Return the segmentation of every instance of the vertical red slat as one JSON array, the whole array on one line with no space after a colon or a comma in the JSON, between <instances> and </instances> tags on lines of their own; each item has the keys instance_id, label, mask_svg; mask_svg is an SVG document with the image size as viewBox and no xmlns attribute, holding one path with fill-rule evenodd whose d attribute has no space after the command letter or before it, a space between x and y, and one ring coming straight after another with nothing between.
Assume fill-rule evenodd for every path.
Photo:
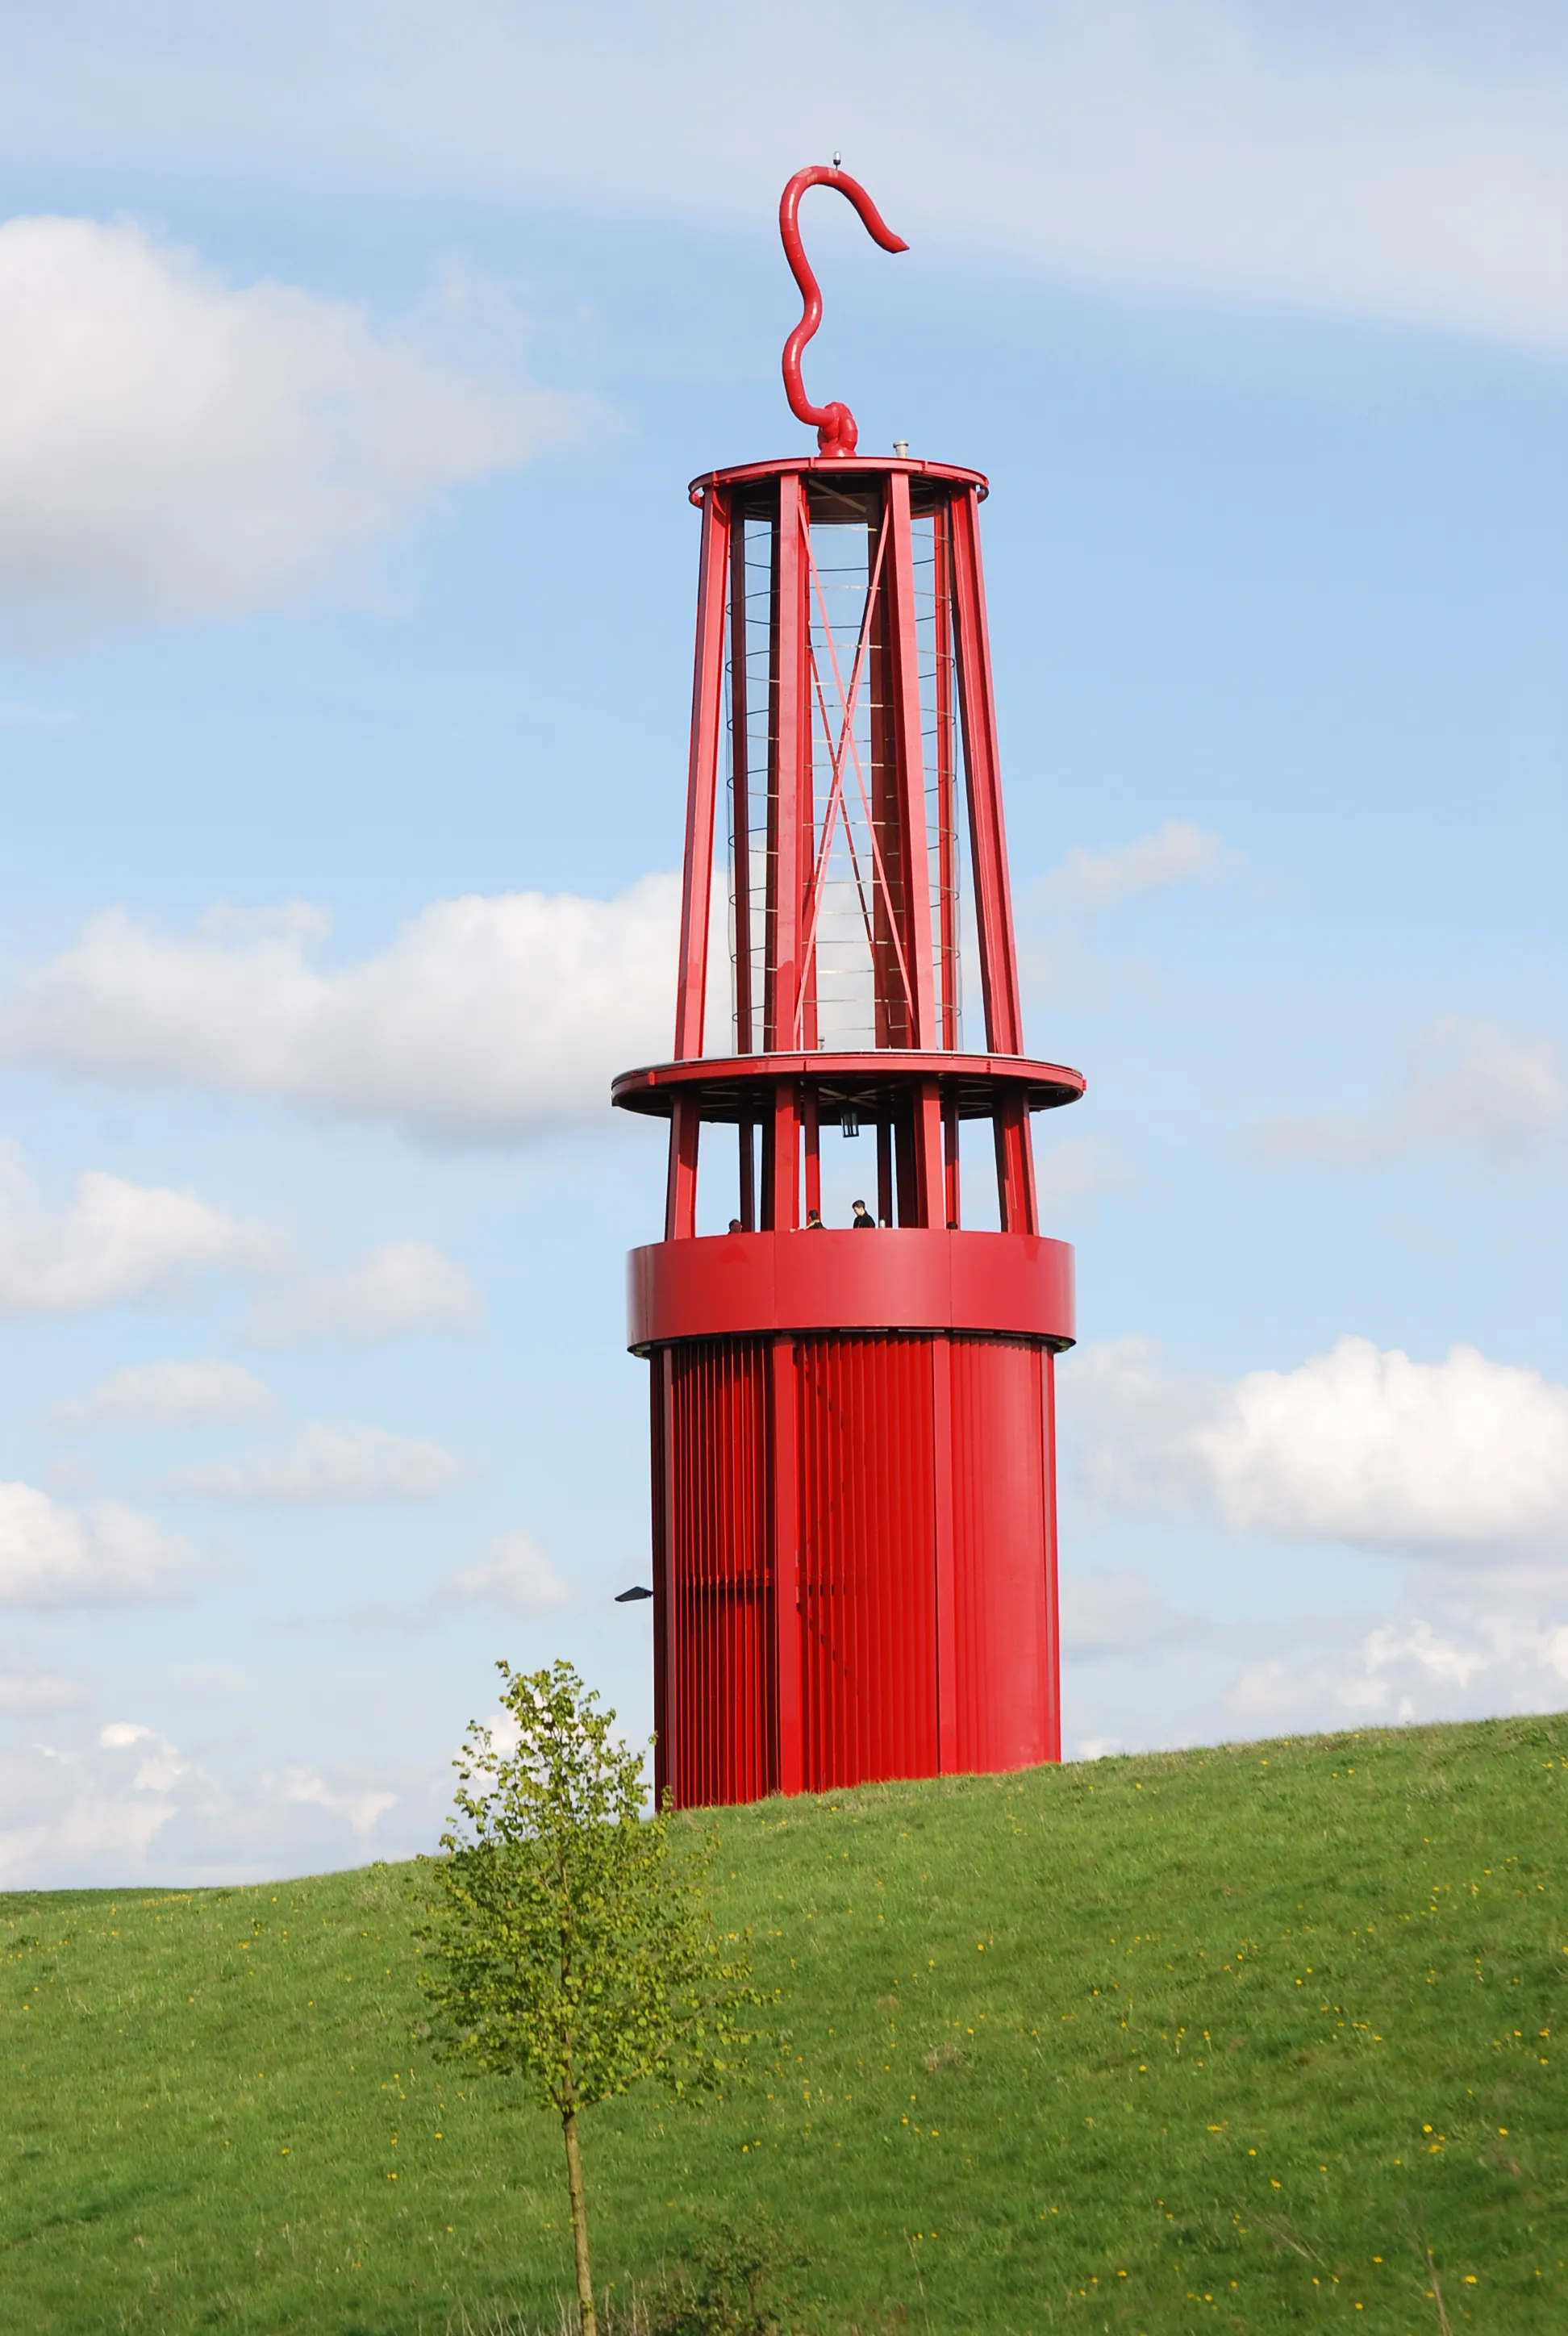
<instances>
[{"instance_id":1,"label":"vertical red slat","mask_svg":"<svg viewBox=\"0 0 1568 2336\"><path fill-rule=\"evenodd\" d=\"M650 1485L654 1664L655 1806L662 1806L667 1787L670 1785L671 1722L670 1712L671 1674L668 1647L672 1624L669 1538L667 1504L670 1474L666 1397L667 1354L656 1348L649 1358L650 1429Z\"/></svg>"},{"instance_id":2,"label":"vertical red slat","mask_svg":"<svg viewBox=\"0 0 1568 2336\"><path fill-rule=\"evenodd\" d=\"M795 1794L805 1788L801 1664L800 1508L798 1397L794 1342L786 1336L772 1340L769 1349L771 1417L768 1458L771 1479L770 1546L773 1583L773 1663L776 1712L776 1764L771 1783L782 1794Z\"/></svg>"},{"instance_id":3,"label":"vertical red slat","mask_svg":"<svg viewBox=\"0 0 1568 2336\"><path fill-rule=\"evenodd\" d=\"M704 497L688 778L682 920L674 1056L679 1061L699 1057L703 1050L714 837L723 696L724 630L730 505L724 491L710 485Z\"/></svg>"},{"instance_id":4,"label":"vertical red slat","mask_svg":"<svg viewBox=\"0 0 1568 2336\"><path fill-rule=\"evenodd\" d=\"M665 1239L691 1239L695 1234L700 1122L696 1105L677 1095L672 1105L667 1188Z\"/></svg>"},{"instance_id":5,"label":"vertical red slat","mask_svg":"<svg viewBox=\"0 0 1568 2336\"><path fill-rule=\"evenodd\" d=\"M749 1231L755 1228L755 1125L744 1104L738 1131L738 1211L742 1230Z\"/></svg>"},{"instance_id":6,"label":"vertical red slat","mask_svg":"<svg viewBox=\"0 0 1568 2336\"><path fill-rule=\"evenodd\" d=\"M914 1097L915 1144L920 1183L919 1223L930 1227L941 1227L946 1223L946 1178L944 1170L943 1129L939 1084L935 1076L920 1079Z\"/></svg>"},{"instance_id":7,"label":"vertical red slat","mask_svg":"<svg viewBox=\"0 0 1568 2336\"><path fill-rule=\"evenodd\" d=\"M773 1599L767 1518L767 1344L755 1339L691 1340L657 1358L668 1382L671 1497L667 1501L670 1632L667 1658L673 1742L666 1770L679 1806L757 1798L770 1788L772 1767Z\"/></svg>"},{"instance_id":8,"label":"vertical red slat","mask_svg":"<svg viewBox=\"0 0 1568 2336\"><path fill-rule=\"evenodd\" d=\"M809 498L803 495L800 507L801 667L799 738L795 767L797 998L798 1044L810 1052L819 1044L817 998L816 910L813 896L817 847L813 764L817 707L810 676L812 658L811 628L812 605L810 544L811 514ZM780 1044L793 1043L784 1035L796 1025L780 1025Z\"/></svg>"},{"instance_id":9,"label":"vertical red slat","mask_svg":"<svg viewBox=\"0 0 1568 2336\"><path fill-rule=\"evenodd\" d=\"M958 1658L952 1464L954 1425L950 1342L944 1337L932 1341L932 1427L934 1536L934 1606L938 1712L938 1764L940 1774L954 1774L959 1767L959 1698L956 1665Z\"/></svg>"},{"instance_id":10,"label":"vertical red slat","mask_svg":"<svg viewBox=\"0 0 1568 2336\"><path fill-rule=\"evenodd\" d=\"M1011 1768L1057 1757L1050 1722L1055 1693L1048 1671L1048 1618L1054 1557L1048 1533L1048 1452L1039 1348L1023 1340L955 1337L952 1341L956 1619L959 1766L968 1771Z\"/></svg>"},{"instance_id":11,"label":"vertical red slat","mask_svg":"<svg viewBox=\"0 0 1568 2336\"><path fill-rule=\"evenodd\" d=\"M799 1169L800 1165L801 1101L799 1086L793 1079L776 1080L772 1119L770 1226L774 1231L794 1231L800 1225Z\"/></svg>"},{"instance_id":12,"label":"vertical red slat","mask_svg":"<svg viewBox=\"0 0 1568 2336\"><path fill-rule=\"evenodd\" d=\"M931 1340L920 1337L824 1335L801 1338L802 1643L808 1789L820 1790L895 1776L936 1774L938 1735L933 1503Z\"/></svg>"},{"instance_id":13,"label":"vertical red slat","mask_svg":"<svg viewBox=\"0 0 1568 2336\"><path fill-rule=\"evenodd\" d=\"M993 1118L998 1190L999 1222L1003 1231L1034 1234L1038 1231L1037 1204L1033 1166L1031 1133L1027 1110L1018 1099L1005 1096L997 1105Z\"/></svg>"},{"instance_id":14,"label":"vertical red slat","mask_svg":"<svg viewBox=\"0 0 1568 2336\"><path fill-rule=\"evenodd\" d=\"M1021 1017L1000 785L998 747L975 490L955 493L950 508L953 530L953 576L959 690L979 953L989 1050L1008 1056L1022 1053Z\"/></svg>"},{"instance_id":15,"label":"vertical red slat","mask_svg":"<svg viewBox=\"0 0 1568 2336\"><path fill-rule=\"evenodd\" d=\"M935 750L937 767L939 865L939 930L941 998L940 1045L945 1050L956 1050L959 1042L957 832L956 818L956 745L953 698L950 516L948 500L942 499L933 512L933 589L935 647Z\"/></svg>"},{"instance_id":16,"label":"vertical red slat","mask_svg":"<svg viewBox=\"0 0 1568 2336\"><path fill-rule=\"evenodd\" d=\"M950 1095L942 1106L942 1128L944 1175L944 1214L946 1226L954 1230L960 1226L960 1164L959 1109L956 1096Z\"/></svg>"},{"instance_id":17,"label":"vertical red slat","mask_svg":"<svg viewBox=\"0 0 1568 2336\"><path fill-rule=\"evenodd\" d=\"M821 1173L818 1100L815 1086L807 1086L803 1100L803 1130L805 1192L804 1205L808 1220L813 1212L821 1215Z\"/></svg>"},{"instance_id":18,"label":"vertical red slat","mask_svg":"<svg viewBox=\"0 0 1568 2336\"><path fill-rule=\"evenodd\" d=\"M806 570L803 547L803 501L799 478L792 473L781 477L774 546L770 800L767 1049L785 1045L794 1027L800 974L802 871L800 856L803 764L809 762L811 738L806 688L809 635L804 592Z\"/></svg>"},{"instance_id":19,"label":"vertical red slat","mask_svg":"<svg viewBox=\"0 0 1568 2336\"><path fill-rule=\"evenodd\" d=\"M1059 1567L1057 1493L1057 1442L1054 1372L1055 1355L1045 1349L1039 1355L1042 1415L1046 1540L1045 1557L1046 1591L1040 1668L1044 1705L1044 1760L1059 1761L1062 1757L1062 1722L1060 1680Z\"/></svg>"},{"instance_id":20,"label":"vertical red slat","mask_svg":"<svg viewBox=\"0 0 1568 2336\"><path fill-rule=\"evenodd\" d=\"M735 1043L737 1054L750 1054L755 1046L751 888L748 621L745 521L743 511L732 517L730 575L730 647L735 943ZM754 1124L744 1105L737 1130L738 1215L743 1231L755 1230L756 1212Z\"/></svg>"},{"instance_id":21,"label":"vertical red slat","mask_svg":"<svg viewBox=\"0 0 1568 2336\"><path fill-rule=\"evenodd\" d=\"M868 599L864 620L866 645L864 670L871 754L871 811L873 845L872 959L874 1007L873 1033L877 1048L911 1046L914 1017L907 981L909 930L906 822L901 782L898 665L894 629L895 600L884 556L879 563L879 539L891 530L885 501L874 515L867 513Z\"/></svg>"},{"instance_id":22,"label":"vertical red slat","mask_svg":"<svg viewBox=\"0 0 1568 2336\"><path fill-rule=\"evenodd\" d=\"M761 1157L759 1181L759 1226L761 1230L772 1230L774 1226L775 1133L774 1110L771 1104L765 1108L761 1124Z\"/></svg>"},{"instance_id":23,"label":"vertical red slat","mask_svg":"<svg viewBox=\"0 0 1568 2336\"><path fill-rule=\"evenodd\" d=\"M884 572L890 649L891 737L895 772L894 797L900 819L904 894L902 920L905 959L911 993L911 1019L905 1043L922 1051L939 1045L933 995L933 949L910 490L909 474L896 470L887 477L886 521L891 538Z\"/></svg>"},{"instance_id":24,"label":"vertical red slat","mask_svg":"<svg viewBox=\"0 0 1568 2336\"><path fill-rule=\"evenodd\" d=\"M893 1136L896 1170L896 1222L900 1227L918 1227L921 1222L921 1200L920 1163L918 1146L918 1106L916 1095L907 1088L898 1093L894 1107Z\"/></svg>"},{"instance_id":25,"label":"vertical red slat","mask_svg":"<svg viewBox=\"0 0 1568 2336\"><path fill-rule=\"evenodd\" d=\"M735 515L731 527L729 604L732 803L734 823L733 867L735 902L735 1052L745 1055L754 1051L751 904L749 751L745 527L744 516Z\"/></svg>"}]
</instances>

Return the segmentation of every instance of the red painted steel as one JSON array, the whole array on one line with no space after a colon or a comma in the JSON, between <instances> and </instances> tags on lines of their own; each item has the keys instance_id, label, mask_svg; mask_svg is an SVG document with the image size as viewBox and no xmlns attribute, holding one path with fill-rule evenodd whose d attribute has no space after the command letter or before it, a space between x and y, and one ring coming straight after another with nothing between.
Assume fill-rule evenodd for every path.
<instances>
[{"instance_id":1,"label":"red painted steel","mask_svg":"<svg viewBox=\"0 0 1568 2336\"><path fill-rule=\"evenodd\" d=\"M885 248L901 248L862 189L835 168L801 172L786 190L780 221L805 307L784 354L792 409L819 430L819 453L709 472L689 490L702 515L675 1060L624 1073L611 1092L618 1107L670 1120L665 1236L628 1260L628 1342L650 1361L657 1783L682 1806L841 1786L877 1777L1007 1767L1059 1757L1053 1358L1075 1338L1071 1249L1039 1235L1030 1120L1082 1095L1080 1073L1024 1056L979 526L985 478L953 464L859 455L849 408L808 404L799 363L822 311L795 216L808 185L837 186ZM877 1231L821 1227L827 1146L863 1127L874 1136ZM734 1014L727 1045L705 1027L721 787L727 788ZM994 1133L996 1232L962 1222L978 1180L959 1177L959 1129L981 1119ZM734 1128L734 1231L699 1233L701 1193L718 1173L703 1127ZM984 1050L963 1051L964 918L974 919Z\"/></svg>"},{"instance_id":2,"label":"red painted steel","mask_svg":"<svg viewBox=\"0 0 1568 2336\"><path fill-rule=\"evenodd\" d=\"M803 1785L818 1791L887 1776L937 1773L936 1611L930 1582L911 1557L931 1548L933 1525L931 1340L834 1335L795 1342L795 1366L801 1417L799 1474L801 1507L799 1607L802 1660Z\"/></svg>"},{"instance_id":3,"label":"red painted steel","mask_svg":"<svg viewBox=\"0 0 1568 2336\"><path fill-rule=\"evenodd\" d=\"M1047 1238L930 1228L896 1228L870 1241L851 1229L817 1231L738 1233L651 1244L631 1251L628 1260L628 1344L635 1352L694 1337L824 1329L926 1329L1029 1337L1058 1349L1074 1344L1073 1248Z\"/></svg>"},{"instance_id":4,"label":"red painted steel","mask_svg":"<svg viewBox=\"0 0 1568 2336\"><path fill-rule=\"evenodd\" d=\"M998 1101L1016 1090L1022 1107L1030 1112L1052 1109L1077 1100L1086 1089L1083 1075L1066 1066L1024 1058L902 1051L836 1052L824 1049L810 1056L803 1052L759 1056L709 1056L691 1062L646 1066L620 1074L612 1084L611 1100L619 1108L652 1116L670 1117L675 1095L695 1087L704 1122L732 1120L749 1108L757 1111L777 1081L813 1077L821 1092L841 1104L847 1095L858 1099L867 1118L911 1078L933 1076L963 1118L991 1118Z\"/></svg>"},{"instance_id":5,"label":"red painted steel","mask_svg":"<svg viewBox=\"0 0 1568 2336\"><path fill-rule=\"evenodd\" d=\"M803 316L785 343L781 366L788 402L796 419L817 427L819 450L830 458L853 455L858 441L858 428L848 406L836 402L823 408L813 405L805 395L800 369L803 350L818 328L822 316L822 298L817 280L805 256L798 224L798 207L803 192L816 184L831 186L849 199L875 241L891 254L906 251L910 246L889 229L864 187L835 165L808 167L795 173L785 186L780 203L781 240L803 298Z\"/></svg>"},{"instance_id":6,"label":"red painted steel","mask_svg":"<svg viewBox=\"0 0 1568 2336\"><path fill-rule=\"evenodd\" d=\"M1018 1340L958 1338L951 1345L954 1540L954 1628L952 1649L958 1722L955 1766L960 1770L998 1771L1060 1757L1060 1721L1055 1622L1054 1440L1047 1428L1053 1357L1047 1349Z\"/></svg>"}]
</instances>

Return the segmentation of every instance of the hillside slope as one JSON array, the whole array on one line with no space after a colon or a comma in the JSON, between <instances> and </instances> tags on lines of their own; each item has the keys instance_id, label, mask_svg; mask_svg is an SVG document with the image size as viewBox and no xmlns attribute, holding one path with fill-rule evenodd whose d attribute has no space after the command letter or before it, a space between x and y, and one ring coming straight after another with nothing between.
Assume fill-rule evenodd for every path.
<instances>
[{"instance_id":1,"label":"hillside slope","mask_svg":"<svg viewBox=\"0 0 1568 2336\"><path fill-rule=\"evenodd\" d=\"M1568 1718L1314 1737L768 1804L717 1817L719 1912L726 1928L747 1926L782 2034L745 2091L705 2112L637 2094L585 2124L600 2281L639 2278L719 2216L765 2203L810 2254L801 2301L823 2328L1263 2331L1337 2327L1437 2336L1441 2327L1557 2336L1568 2322L1568 2105L1556 2039L1568 2008ZM6 2109L0 2317L6 2331L291 2329L372 2336L441 2331L502 2301L550 2327L570 2277L556 2129L494 2083L454 2077L408 2039L420 2013L407 1931L408 1869L382 1868L239 1891L15 1895L0 1900Z\"/></svg>"}]
</instances>

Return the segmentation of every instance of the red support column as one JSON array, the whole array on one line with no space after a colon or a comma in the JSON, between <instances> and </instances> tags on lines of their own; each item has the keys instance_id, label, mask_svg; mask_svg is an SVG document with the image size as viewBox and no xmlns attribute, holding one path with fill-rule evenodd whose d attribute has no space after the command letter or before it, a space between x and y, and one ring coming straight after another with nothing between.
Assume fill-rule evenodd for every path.
<instances>
[{"instance_id":1,"label":"red support column","mask_svg":"<svg viewBox=\"0 0 1568 2336\"><path fill-rule=\"evenodd\" d=\"M1045 1510L1047 1522L1045 1624L1047 1642L1041 1653L1046 1702L1046 1760L1060 1761L1062 1755L1057 1514L1056 1475L1057 1429L1055 1399L1054 1355L1047 1351L1040 1357L1044 1417Z\"/></svg>"},{"instance_id":2,"label":"red support column","mask_svg":"<svg viewBox=\"0 0 1568 2336\"><path fill-rule=\"evenodd\" d=\"M956 1099L950 1098L944 1105L942 1120L945 1222L949 1229L957 1229L960 1223L960 1179L959 1122Z\"/></svg>"},{"instance_id":3,"label":"red support column","mask_svg":"<svg viewBox=\"0 0 1568 2336\"><path fill-rule=\"evenodd\" d=\"M669 1365L667 1351L655 1349L649 1358L653 1623L654 1656L655 1804L660 1807L670 1782L672 1660L674 1631L671 1572L674 1537L669 1509L671 1478L668 1414L666 1386Z\"/></svg>"},{"instance_id":4,"label":"red support column","mask_svg":"<svg viewBox=\"0 0 1568 2336\"><path fill-rule=\"evenodd\" d=\"M955 719L953 699L953 627L951 585L951 524L949 506L941 504L932 516L935 660L934 688L936 717L935 749L938 795L939 919L940 980L940 1047L956 1051L959 1043L959 992L960 965L958 930L958 894ZM956 1206L948 1212L956 1219Z\"/></svg>"},{"instance_id":5,"label":"red support column","mask_svg":"<svg viewBox=\"0 0 1568 2336\"><path fill-rule=\"evenodd\" d=\"M817 1095L814 1087L808 1087L804 1094L803 1106L803 1126L805 1193L804 1205L808 1221L813 1213L820 1216L822 1202L821 1187L820 1139Z\"/></svg>"},{"instance_id":6,"label":"red support column","mask_svg":"<svg viewBox=\"0 0 1568 2336\"><path fill-rule=\"evenodd\" d=\"M884 552L866 614L867 644L864 667L869 715L872 918L872 959L874 1001L873 1027L876 1047L909 1047L913 1042L913 1006L909 979L909 932L907 856L903 793L898 771L899 715L897 659L894 634L895 596ZM868 522L868 575L876 578L881 539L891 532L885 501L875 522Z\"/></svg>"},{"instance_id":7,"label":"red support column","mask_svg":"<svg viewBox=\"0 0 1568 2336\"><path fill-rule=\"evenodd\" d=\"M748 643L746 594L746 533L744 515L732 521L729 594L732 809L734 822L733 868L735 934L735 1045L737 1054L750 1055L755 1046L752 906ZM753 1122L743 1114L737 1131L738 1214L743 1230L755 1229L755 1167Z\"/></svg>"},{"instance_id":8,"label":"red support column","mask_svg":"<svg viewBox=\"0 0 1568 2336\"><path fill-rule=\"evenodd\" d=\"M774 1650L776 1704L776 1790L794 1795L803 1788L803 1720L800 1635L799 1520L799 1465L796 1376L793 1338L784 1335L771 1341L771 1431L770 1448Z\"/></svg>"},{"instance_id":9,"label":"red support column","mask_svg":"<svg viewBox=\"0 0 1568 2336\"><path fill-rule=\"evenodd\" d=\"M931 920L919 661L914 600L913 556L909 477L894 471L887 480L886 523L891 535L882 587L888 597L890 728L902 853L903 891L902 935L910 992L910 1027L905 1044L924 1051L939 1045L934 1008Z\"/></svg>"},{"instance_id":10,"label":"red support column","mask_svg":"<svg viewBox=\"0 0 1568 2336\"><path fill-rule=\"evenodd\" d=\"M769 1051L787 1046L794 1027L799 989L803 879L797 795L803 762L811 750L805 675L810 635L806 623L803 498L798 476L787 473L779 482L779 511L774 544L769 822L770 840L766 1046Z\"/></svg>"},{"instance_id":11,"label":"red support column","mask_svg":"<svg viewBox=\"0 0 1568 2336\"><path fill-rule=\"evenodd\" d=\"M932 1342L932 1408L933 1491L938 1715L938 1773L953 1774L959 1769L960 1696L957 1668L959 1640L954 1536L952 1452L955 1430L950 1344L940 1336Z\"/></svg>"},{"instance_id":12,"label":"red support column","mask_svg":"<svg viewBox=\"0 0 1568 2336\"><path fill-rule=\"evenodd\" d=\"M776 1083L772 1123L770 1229L776 1232L797 1230L800 1225L799 1169L800 1159L801 1106L800 1092L793 1080L782 1079Z\"/></svg>"},{"instance_id":13,"label":"red support column","mask_svg":"<svg viewBox=\"0 0 1568 2336\"><path fill-rule=\"evenodd\" d=\"M696 1210L700 1123L696 1104L680 1099L672 1107L667 1190L666 1240L693 1239L696 1232Z\"/></svg>"},{"instance_id":14,"label":"red support column","mask_svg":"<svg viewBox=\"0 0 1568 2336\"><path fill-rule=\"evenodd\" d=\"M703 1048L716 802L722 709L724 625L729 528L729 500L720 490L711 487L704 496L696 657L689 754L685 865L689 874L684 890L675 1040L676 1060L700 1057Z\"/></svg>"},{"instance_id":15,"label":"red support column","mask_svg":"<svg viewBox=\"0 0 1568 2336\"><path fill-rule=\"evenodd\" d=\"M959 647L959 696L969 797L970 834L988 1046L993 1053L1022 1054L1021 1018L999 777L999 764L993 688L979 550L977 495L973 488L952 501L954 599Z\"/></svg>"},{"instance_id":16,"label":"red support column","mask_svg":"<svg viewBox=\"0 0 1568 2336\"><path fill-rule=\"evenodd\" d=\"M1013 1099L1005 1099L998 1105L994 1117L1000 1226L1003 1231L1033 1234L1038 1230L1031 1139L1027 1112Z\"/></svg>"},{"instance_id":17,"label":"red support column","mask_svg":"<svg viewBox=\"0 0 1568 2336\"><path fill-rule=\"evenodd\" d=\"M734 910L735 927L735 1052L748 1055L754 1050L751 899L747 631L745 582L745 524L743 517L732 525L729 585L729 664L730 676Z\"/></svg>"},{"instance_id":18,"label":"red support column","mask_svg":"<svg viewBox=\"0 0 1568 2336\"><path fill-rule=\"evenodd\" d=\"M896 1174L896 1222L899 1227L917 1228L922 1222L922 1200L917 1097L906 1087L898 1094L893 1132Z\"/></svg>"}]
</instances>

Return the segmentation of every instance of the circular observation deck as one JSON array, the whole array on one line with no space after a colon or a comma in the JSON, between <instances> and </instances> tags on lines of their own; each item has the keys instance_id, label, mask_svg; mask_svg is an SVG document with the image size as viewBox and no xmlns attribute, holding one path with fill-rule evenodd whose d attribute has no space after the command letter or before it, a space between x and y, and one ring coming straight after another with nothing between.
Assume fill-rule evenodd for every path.
<instances>
[{"instance_id":1,"label":"circular observation deck","mask_svg":"<svg viewBox=\"0 0 1568 2336\"><path fill-rule=\"evenodd\" d=\"M688 499L699 507L711 489L724 489L745 499L748 491L764 492L783 475L803 477L813 502L823 518L832 519L834 500L852 501L856 487L897 472L909 478L911 507L918 516L955 491L973 490L981 502L989 496L989 482L985 474L968 467L909 457L856 454L846 458L801 453L717 468L689 482Z\"/></svg>"},{"instance_id":2,"label":"circular observation deck","mask_svg":"<svg viewBox=\"0 0 1568 2336\"><path fill-rule=\"evenodd\" d=\"M612 1081L612 1105L644 1116L669 1118L676 1100L695 1104L701 1122L734 1124L763 1117L780 1081L810 1081L821 1122L831 1125L846 1108L871 1124L891 1115L891 1106L911 1084L935 1079L943 1106L952 1105L960 1120L991 1117L1000 1102L1021 1099L1029 1113L1058 1108L1079 1100L1086 1089L1085 1075L1066 1066L1018 1057L890 1048L835 1053L824 1051L706 1057L631 1069Z\"/></svg>"}]
</instances>

